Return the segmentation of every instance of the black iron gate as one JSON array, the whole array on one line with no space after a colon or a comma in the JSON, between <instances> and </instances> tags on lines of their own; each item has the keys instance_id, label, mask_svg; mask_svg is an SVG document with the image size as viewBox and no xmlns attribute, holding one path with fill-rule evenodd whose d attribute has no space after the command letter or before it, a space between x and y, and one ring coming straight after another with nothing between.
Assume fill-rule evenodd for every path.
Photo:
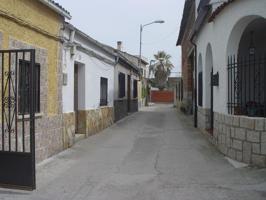
<instances>
[{"instance_id":1,"label":"black iron gate","mask_svg":"<svg viewBox=\"0 0 266 200\"><path fill-rule=\"evenodd\" d=\"M0 186L4 187L31 190L35 189L36 185L35 178L35 122L34 118L35 108L35 84L33 84L35 79L35 50L0 50L0 56L1 60L0 65L1 89L1 124L0 147Z\"/></svg>"}]
</instances>

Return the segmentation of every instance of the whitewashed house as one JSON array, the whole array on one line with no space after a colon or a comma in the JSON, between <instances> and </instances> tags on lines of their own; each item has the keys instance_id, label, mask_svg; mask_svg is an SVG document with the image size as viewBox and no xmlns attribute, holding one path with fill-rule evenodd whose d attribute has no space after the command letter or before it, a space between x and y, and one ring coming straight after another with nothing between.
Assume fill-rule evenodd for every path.
<instances>
[{"instance_id":1,"label":"whitewashed house","mask_svg":"<svg viewBox=\"0 0 266 200\"><path fill-rule=\"evenodd\" d=\"M115 83L114 90L114 121L118 121L125 117L130 113L137 112L139 108L138 104L138 100L139 92L138 86L141 78L140 74L140 70L137 65L126 56L124 52L122 52L121 42L118 42L117 49L107 46L106 47L109 51L114 53L116 56L116 62L114 72L114 85Z\"/></svg>"},{"instance_id":2,"label":"whitewashed house","mask_svg":"<svg viewBox=\"0 0 266 200\"><path fill-rule=\"evenodd\" d=\"M130 54L124 51L123 50L121 41L118 41L117 44L117 48L122 55L126 58L133 64L136 66L138 66L139 70L140 81L138 81L138 106L139 108L145 106L145 102L147 93L147 81L149 77L149 64L148 59L143 57L140 59L139 60L139 56L133 55ZM140 61L140 64L139 62Z\"/></svg>"},{"instance_id":3,"label":"whitewashed house","mask_svg":"<svg viewBox=\"0 0 266 200\"><path fill-rule=\"evenodd\" d=\"M103 45L90 37L70 24L66 23L64 33L63 67L63 102L64 134L65 145L71 146L76 136L87 136L96 133L112 124L114 120L114 72L116 61L116 56L111 52L105 49Z\"/></svg>"},{"instance_id":4,"label":"whitewashed house","mask_svg":"<svg viewBox=\"0 0 266 200\"><path fill-rule=\"evenodd\" d=\"M199 128L207 131L212 141L219 149L224 154L236 160L254 165L262 166L266 166L266 119L266 45L266 0L226 0L222 1L210 0L196 0L196 18L193 30L190 35L196 54L194 71L198 75L194 77L194 85L197 89L197 120Z\"/></svg>"}]
</instances>

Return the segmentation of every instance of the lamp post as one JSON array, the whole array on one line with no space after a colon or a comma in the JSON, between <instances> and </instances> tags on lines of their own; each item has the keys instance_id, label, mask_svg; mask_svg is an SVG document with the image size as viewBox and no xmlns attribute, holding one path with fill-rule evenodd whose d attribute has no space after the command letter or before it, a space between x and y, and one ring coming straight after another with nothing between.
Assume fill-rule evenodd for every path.
<instances>
[{"instance_id":1,"label":"lamp post","mask_svg":"<svg viewBox=\"0 0 266 200\"><path fill-rule=\"evenodd\" d=\"M142 50L142 33L145 26L148 26L156 23L160 23L161 24L165 22L162 20L155 20L157 21L153 21L153 22L142 25L140 25L140 44L139 55L139 59L138 64L140 68L141 65Z\"/></svg>"},{"instance_id":2,"label":"lamp post","mask_svg":"<svg viewBox=\"0 0 266 200\"><path fill-rule=\"evenodd\" d=\"M157 24L161 24L165 22L162 20L157 20L143 25L141 23L140 28L140 43L139 56L138 65L139 69L141 69L141 65L142 53L142 34L144 27L154 24L159 23ZM147 106L148 104L148 98L146 93L145 104ZM146 86L146 90L148 87L148 83L146 83L147 84ZM147 93L148 91L145 92Z\"/></svg>"}]
</instances>

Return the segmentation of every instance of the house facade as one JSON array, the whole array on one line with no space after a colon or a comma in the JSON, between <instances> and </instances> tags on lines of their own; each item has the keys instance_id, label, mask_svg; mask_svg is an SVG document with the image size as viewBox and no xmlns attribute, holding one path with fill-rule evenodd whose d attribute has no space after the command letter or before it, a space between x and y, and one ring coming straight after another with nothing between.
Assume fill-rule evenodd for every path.
<instances>
[{"instance_id":1,"label":"house facade","mask_svg":"<svg viewBox=\"0 0 266 200\"><path fill-rule=\"evenodd\" d=\"M181 46L182 58L182 64L181 68L182 74L182 84L179 85L180 89L179 87L180 93L182 90L182 99L179 99L178 108L182 110L184 113L188 114L192 114L194 105L193 100L193 92L194 94L193 87L194 89L193 84L194 83L193 76L195 57L195 50L193 45L190 40L190 35L192 31L195 20L195 11L196 13L195 4L195 0L186 0L185 3L183 13L183 18L182 18L180 30L178 38L176 45Z\"/></svg>"},{"instance_id":2,"label":"house facade","mask_svg":"<svg viewBox=\"0 0 266 200\"><path fill-rule=\"evenodd\" d=\"M138 96L139 92L138 89L138 85L140 80L140 76L138 67L133 63L126 58L119 50L114 50L114 51L117 56L117 63L115 67L114 76L115 87L114 94L114 101L115 121L116 121L120 120L126 116L130 113L139 111L138 110Z\"/></svg>"},{"instance_id":3,"label":"house facade","mask_svg":"<svg viewBox=\"0 0 266 200\"><path fill-rule=\"evenodd\" d=\"M122 51L122 42L120 41L118 41L118 43L117 47L124 56L132 63L136 66L138 66L140 74L140 81L138 81L138 106L139 108L145 106L146 102L147 90L147 82L149 78L149 70L148 63L147 59L143 58L139 59L139 56L132 55L126 52Z\"/></svg>"},{"instance_id":4,"label":"house facade","mask_svg":"<svg viewBox=\"0 0 266 200\"><path fill-rule=\"evenodd\" d=\"M205 132L222 153L235 160L253 165L266 167L266 145L265 122L266 110L265 99L266 95L265 72L265 56L266 42L265 38L266 26L266 13L265 9L266 3L264 0L249 1L250 0L232 0L219 3L211 0L196 1L196 19L191 36L191 40L196 44L197 54L196 73L198 78L201 82L196 85L198 98L197 105L198 110L197 115L198 127ZM203 102L198 102L200 98Z\"/></svg>"},{"instance_id":5,"label":"house facade","mask_svg":"<svg viewBox=\"0 0 266 200\"><path fill-rule=\"evenodd\" d=\"M78 136L89 136L98 132L110 126L114 121L114 68L116 64L116 56L111 52L105 49L103 45L90 37L70 24L65 23L64 36L63 65L63 113L64 135L64 144L66 148L72 145Z\"/></svg>"},{"instance_id":6,"label":"house facade","mask_svg":"<svg viewBox=\"0 0 266 200\"><path fill-rule=\"evenodd\" d=\"M18 0L3 1L0 2L0 48L7 51L6 55L2 52L1 61L1 67L4 73L1 73L2 87L6 79L10 81L6 83L9 89L9 93L2 93L2 104L5 98L12 99L17 104L12 106L10 101L2 107L2 123L1 124L6 135L1 140L2 151L7 149L19 152L25 152L30 150L30 133L29 129L30 123L30 118L29 113L30 109L29 105L30 91L24 88L30 87L28 86L29 63L35 63L36 74L35 78L36 92L34 95L35 103L35 133L36 161L39 162L55 154L63 149L62 138L62 125L61 121L62 113L62 98L61 94L62 90L61 71L62 71L61 54L62 50L61 31L65 17L70 20L71 16L67 11L57 4L51 1L40 0L36 1ZM13 84L17 89L11 90ZM1 91L6 90L3 86ZM8 58L9 60L9 71L8 68ZM12 122L11 114L14 117ZM27 50L32 48L32 52ZM6 112L6 118L3 117ZM13 52L8 51L13 49Z\"/></svg>"}]
</instances>

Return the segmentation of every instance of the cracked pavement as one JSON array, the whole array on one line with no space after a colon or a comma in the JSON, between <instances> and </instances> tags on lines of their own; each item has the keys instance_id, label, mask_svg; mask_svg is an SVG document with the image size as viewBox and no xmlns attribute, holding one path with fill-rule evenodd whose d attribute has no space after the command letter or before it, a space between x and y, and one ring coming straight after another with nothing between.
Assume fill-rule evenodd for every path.
<instances>
[{"instance_id":1,"label":"cracked pavement","mask_svg":"<svg viewBox=\"0 0 266 200\"><path fill-rule=\"evenodd\" d=\"M252 199L261 200L266 200L266 169L249 168L235 169L197 130L193 128L188 118L177 113L171 105L154 105L128 117L100 133L77 143L73 147L38 165L37 170L37 190L32 192L0 189L0 200L52 200L158 200L248 200Z\"/></svg>"}]
</instances>

